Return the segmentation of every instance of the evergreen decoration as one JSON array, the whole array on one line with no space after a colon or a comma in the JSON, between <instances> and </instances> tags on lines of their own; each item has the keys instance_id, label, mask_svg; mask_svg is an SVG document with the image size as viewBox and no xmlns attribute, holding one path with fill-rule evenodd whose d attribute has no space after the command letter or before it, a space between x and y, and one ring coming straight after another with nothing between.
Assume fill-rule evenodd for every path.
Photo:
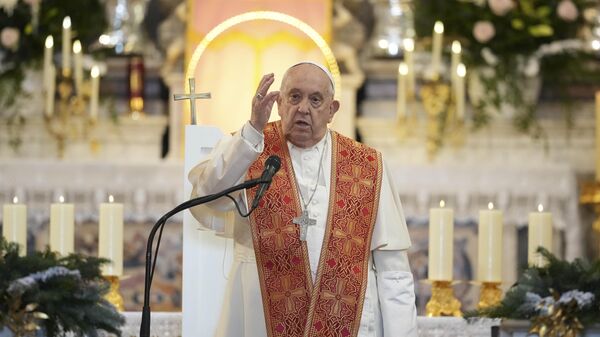
<instances>
[{"instance_id":1,"label":"evergreen decoration","mask_svg":"<svg viewBox=\"0 0 600 337\"><path fill-rule=\"evenodd\" d=\"M121 336L120 328L124 323L124 317L118 313L114 306L104 299L111 285L101 276L100 266L109 260L73 254L62 258L48 249L42 252L35 252L25 256L19 256L19 248L17 244L8 242L0 236L0 330L7 327L16 336L34 336L37 330L42 329L48 337L61 336L70 331L77 336L87 336L94 337L99 335L98 329Z\"/></svg>"},{"instance_id":2,"label":"evergreen decoration","mask_svg":"<svg viewBox=\"0 0 600 337\"><path fill-rule=\"evenodd\" d=\"M560 260L545 249L541 247L537 250L549 262L543 267L530 267L526 268L517 283L510 288L499 305L466 313L466 317L481 316L495 318L530 320L532 324L531 332L542 334L542 329L545 336L574 336L586 326L593 324L600 323L600 260L590 263L578 258L572 262Z\"/></svg>"}]
</instances>

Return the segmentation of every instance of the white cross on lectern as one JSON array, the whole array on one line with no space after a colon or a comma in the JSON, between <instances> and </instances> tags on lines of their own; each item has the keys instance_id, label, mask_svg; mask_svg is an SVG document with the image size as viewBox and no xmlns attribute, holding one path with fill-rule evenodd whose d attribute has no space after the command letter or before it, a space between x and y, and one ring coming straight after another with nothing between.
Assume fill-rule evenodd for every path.
<instances>
[{"instance_id":1,"label":"white cross on lectern","mask_svg":"<svg viewBox=\"0 0 600 337\"><path fill-rule=\"evenodd\" d=\"M211 98L211 93L195 93L195 82L194 78L189 78L189 94L174 94L174 101L183 100L190 100L190 104L191 124L196 126L197 122L196 120L195 105L195 99L206 99Z\"/></svg>"}]
</instances>

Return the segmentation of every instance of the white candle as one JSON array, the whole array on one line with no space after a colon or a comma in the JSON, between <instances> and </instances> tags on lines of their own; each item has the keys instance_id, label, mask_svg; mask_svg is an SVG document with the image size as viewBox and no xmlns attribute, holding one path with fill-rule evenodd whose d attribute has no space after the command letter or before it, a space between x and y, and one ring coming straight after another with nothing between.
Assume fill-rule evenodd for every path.
<instances>
[{"instance_id":1,"label":"white candle","mask_svg":"<svg viewBox=\"0 0 600 337\"><path fill-rule=\"evenodd\" d=\"M408 38L403 40L404 50L404 62L406 63L408 72L407 77L407 96L409 100L413 99L415 95L415 81L414 58L414 39Z\"/></svg>"},{"instance_id":2,"label":"white candle","mask_svg":"<svg viewBox=\"0 0 600 337\"><path fill-rule=\"evenodd\" d=\"M90 116L93 120L97 120L98 111L99 89L99 67L96 65L94 65L91 70L91 84L90 107Z\"/></svg>"},{"instance_id":3,"label":"white candle","mask_svg":"<svg viewBox=\"0 0 600 337\"><path fill-rule=\"evenodd\" d=\"M596 110L595 114L596 128L596 164L596 182L600 182L600 91L597 91L595 95L595 100Z\"/></svg>"},{"instance_id":4,"label":"white candle","mask_svg":"<svg viewBox=\"0 0 600 337\"><path fill-rule=\"evenodd\" d=\"M68 16L63 19L62 44L62 72L63 76L69 76L71 71L71 53L70 55L71 49L71 20L69 16Z\"/></svg>"},{"instance_id":5,"label":"white candle","mask_svg":"<svg viewBox=\"0 0 600 337\"><path fill-rule=\"evenodd\" d=\"M543 207L540 203L538 207L538 212L533 212L529 213L528 242L528 264L534 266L543 266L546 262L544 258L536 252L539 246L546 248L548 251L552 252L552 242L553 234L552 217L551 213L543 211Z\"/></svg>"},{"instance_id":6,"label":"white candle","mask_svg":"<svg viewBox=\"0 0 600 337\"><path fill-rule=\"evenodd\" d=\"M50 247L52 251L55 251L64 256L74 252L74 205L69 203L64 203L64 197L60 196L59 203L55 203L51 205L50 232Z\"/></svg>"},{"instance_id":7,"label":"white candle","mask_svg":"<svg viewBox=\"0 0 600 337\"><path fill-rule=\"evenodd\" d=\"M466 68L463 63L459 63L456 70L456 77L455 81L456 81L454 89L455 94L456 114L456 118L463 121L465 112L465 84Z\"/></svg>"},{"instance_id":8,"label":"white candle","mask_svg":"<svg viewBox=\"0 0 600 337\"><path fill-rule=\"evenodd\" d=\"M485 282L502 282L502 261L503 239L503 215L501 211L493 209L493 204L489 202L488 210L481 210L479 214L478 239L478 281Z\"/></svg>"},{"instance_id":9,"label":"white candle","mask_svg":"<svg viewBox=\"0 0 600 337\"><path fill-rule=\"evenodd\" d=\"M48 85L46 93L45 102L45 111L46 117L51 117L54 112L55 92L56 80L55 82L56 74L56 68L52 63L49 68L49 76L50 80L48 81Z\"/></svg>"},{"instance_id":10,"label":"white candle","mask_svg":"<svg viewBox=\"0 0 600 337\"><path fill-rule=\"evenodd\" d=\"M12 204L3 204L3 236L7 241L19 244L19 255L23 256L26 255L27 247L27 207L23 204L19 203L18 198L14 196Z\"/></svg>"},{"instance_id":11,"label":"white candle","mask_svg":"<svg viewBox=\"0 0 600 337\"><path fill-rule=\"evenodd\" d=\"M83 71L82 50L82 46L80 40L75 40L73 44L74 64L74 72L75 86L78 93L80 93L82 88L83 78Z\"/></svg>"},{"instance_id":12,"label":"white candle","mask_svg":"<svg viewBox=\"0 0 600 337\"><path fill-rule=\"evenodd\" d=\"M456 40L452 42L451 49L451 81L452 87L456 87L456 83L457 71L459 63L461 63L461 50L462 50L460 42Z\"/></svg>"},{"instance_id":13,"label":"white candle","mask_svg":"<svg viewBox=\"0 0 600 337\"><path fill-rule=\"evenodd\" d=\"M404 119L407 115L407 83L406 85L407 79L408 69L405 62L401 62L399 66L398 74L397 97L397 115L398 119Z\"/></svg>"},{"instance_id":14,"label":"white candle","mask_svg":"<svg viewBox=\"0 0 600 337\"><path fill-rule=\"evenodd\" d=\"M109 203L103 203L100 205L99 238L99 257L110 259L112 262L103 266L103 275L108 276L121 276L123 271L123 204L119 203L115 203L112 194L109 198Z\"/></svg>"},{"instance_id":15,"label":"white candle","mask_svg":"<svg viewBox=\"0 0 600 337\"><path fill-rule=\"evenodd\" d=\"M438 80L441 65L442 51L443 38L444 32L444 24L440 21L436 21L434 25L433 39L432 52L432 63L431 68L433 80Z\"/></svg>"},{"instance_id":16,"label":"white candle","mask_svg":"<svg viewBox=\"0 0 600 337\"><path fill-rule=\"evenodd\" d=\"M453 278L453 231L454 226L453 221L453 210L449 208L444 208L444 201L440 201L440 208L436 208L430 209L429 230L429 280L444 281L451 281Z\"/></svg>"},{"instance_id":17,"label":"white candle","mask_svg":"<svg viewBox=\"0 0 600 337\"><path fill-rule=\"evenodd\" d=\"M53 38L50 34L45 40L44 56L43 63L43 88L47 93L49 86L49 81L53 81L56 79L50 77L50 69L53 65L52 59L53 53L53 47L54 43Z\"/></svg>"}]
</instances>

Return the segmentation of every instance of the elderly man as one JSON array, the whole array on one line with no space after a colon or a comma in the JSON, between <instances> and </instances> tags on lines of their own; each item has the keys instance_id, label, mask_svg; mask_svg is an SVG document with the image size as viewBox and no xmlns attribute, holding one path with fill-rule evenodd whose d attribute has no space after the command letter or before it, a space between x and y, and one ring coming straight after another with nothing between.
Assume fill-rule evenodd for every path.
<instances>
[{"instance_id":1,"label":"elderly man","mask_svg":"<svg viewBox=\"0 0 600 337\"><path fill-rule=\"evenodd\" d=\"M274 81L274 74L264 75L253 99L250 120L237 132L221 140L210 155L190 172L189 178L194 187L193 197L217 192L244 180L260 176L266 159L273 154L282 158L282 165L260 203L248 219L223 213L233 209L233 204L226 199L192 209L193 214L202 225L234 239L235 255L220 323L217 332L218 336L254 337L273 336L416 336L416 313L413 280L406 251L411 246L399 196L378 152L328 129L328 125L341 105L334 98L334 84L330 73L323 66L310 62L303 62L290 67L283 76L280 91L267 92ZM255 197L256 190L249 190L236 196L246 209ZM272 108L276 101L281 121L268 123Z\"/></svg>"}]
</instances>

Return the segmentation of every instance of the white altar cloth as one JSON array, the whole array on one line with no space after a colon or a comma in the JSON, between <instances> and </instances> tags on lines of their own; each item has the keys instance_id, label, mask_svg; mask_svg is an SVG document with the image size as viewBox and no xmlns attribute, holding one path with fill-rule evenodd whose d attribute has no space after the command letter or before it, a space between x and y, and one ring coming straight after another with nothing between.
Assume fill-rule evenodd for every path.
<instances>
[{"instance_id":1,"label":"white altar cloth","mask_svg":"<svg viewBox=\"0 0 600 337\"><path fill-rule=\"evenodd\" d=\"M461 318L447 317L428 317L418 316L417 323L420 337L487 337L491 336L491 327L500 325L500 320L492 319L479 319L469 322ZM151 337L176 337L181 336L181 313L152 313L151 332ZM124 337L135 337L139 336L139 327L141 320L141 312L125 312L126 324L122 331Z\"/></svg>"}]
</instances>

